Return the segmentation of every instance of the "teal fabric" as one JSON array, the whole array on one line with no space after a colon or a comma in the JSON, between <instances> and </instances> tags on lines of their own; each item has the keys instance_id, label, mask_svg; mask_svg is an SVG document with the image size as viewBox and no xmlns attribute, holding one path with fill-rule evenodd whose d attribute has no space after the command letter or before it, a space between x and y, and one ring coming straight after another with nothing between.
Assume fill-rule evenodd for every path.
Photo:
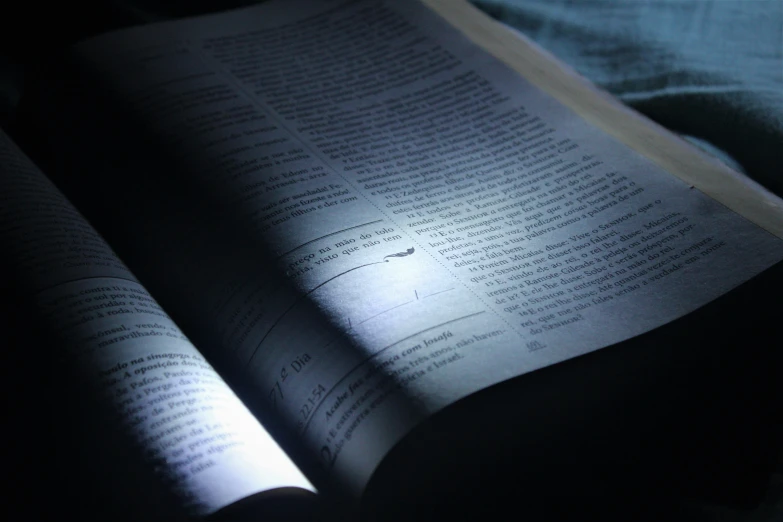
<instances>
[{"instance_id":1,"label":"teal fabric","mask_svg":"<svg viewBox=\"0 0 783 522\"><path fill-rule=\"evenodd\" d=\"M637 110L735 166L783 197L783 0L654 0L472 0L475 5L497 19L519 30L592 81Z\"/></svg>"}]
</instances>

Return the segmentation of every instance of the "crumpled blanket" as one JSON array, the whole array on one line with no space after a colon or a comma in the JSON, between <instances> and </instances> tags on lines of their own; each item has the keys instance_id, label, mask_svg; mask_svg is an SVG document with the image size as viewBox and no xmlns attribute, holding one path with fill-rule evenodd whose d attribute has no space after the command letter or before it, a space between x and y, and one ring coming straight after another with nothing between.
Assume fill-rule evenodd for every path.
<instances>
[{"instance_id":1,"label":"crumpled blanket","mask_svg":"<svg viewBox=\"0 0 783 522\"><path fill-rule=\"evenodd\" d=\"M783 197L783 0L632 0L471 0L475 5L496 19L520 31L586 77L630 106L671 130L680 134Z\"/></svg>"}]
</instances>

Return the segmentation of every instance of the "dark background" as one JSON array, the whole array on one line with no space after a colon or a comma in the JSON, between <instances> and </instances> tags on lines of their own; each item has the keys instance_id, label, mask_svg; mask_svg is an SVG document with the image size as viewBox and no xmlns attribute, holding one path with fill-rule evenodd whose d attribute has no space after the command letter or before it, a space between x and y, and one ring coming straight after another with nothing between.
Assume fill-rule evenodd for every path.
<instances>
[{"instance_id":1,"label":"dark background","mask_svg":"<svg viewBox=\"0 0 783 522\"><path fill-rule=\"evenodd\" d=\"M390 479L372 491L383 519L480 519L489 514L534 519L692 520L710 522L769 522L783 519L783 460L781 456L781 399L779 335L781 267L776 272L689 319L643 337L631 345L608 349L488 390L493 409L470 400L419 429L419 445L408 443L409 462L401 452L385 464ZM102 424L90 421L90 413L101 409L79 394L80 387L53 366L41 372L47 339L27 337L34 327L4 281L0 328L5 335L2 371L7 412L4 454L12 464L5 471L11 485L8 510L49 519L92 518L142 519L144 511L130 508L163 502L140 496L132 459L122 465L122 475L107 474L102 464L112 457L121 435L98 431ZM0 8L0 125L15 131L14 108L30 79L71 42L114 28L239 6L242 2L128 2L92 1L46 5L11 3ZM517 413L498 427L499 435L487 442L455 420L464 414L489 423L509 409ZM530 393L546 393L555 413L531 409L514 398ZM445 439L471 457L456 471L449 454L432 451ZM531 419L554 430L529 433ZM651 353L656 353L657 373L644 368ZM405 492L407 501L388 497L388 491ZM281 513L258 513L261 520L278 519ZM742 329L721 329L724 324L743 324ZM228 513L228 519L246 518L246 513ZM533 445L538 459L529 458ZM63 408L70 401L80 408Z\"/></svg>"}]
</instances>

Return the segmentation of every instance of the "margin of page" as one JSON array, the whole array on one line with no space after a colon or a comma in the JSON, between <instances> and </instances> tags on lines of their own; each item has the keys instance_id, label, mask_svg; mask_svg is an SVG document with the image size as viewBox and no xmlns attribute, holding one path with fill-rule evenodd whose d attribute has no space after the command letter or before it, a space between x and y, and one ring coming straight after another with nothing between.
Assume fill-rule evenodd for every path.
<instances>
[{"instance_id":1,"label":"margin of page","mask_svg":"<svg viewBox=\"0 0 783 522\"><path fill-rule=\"evenodd\" d=\"M420 0L426 5L461 31L475 43L519 73L527 80L568 107L589 122L646 157L667 171L778 237L783 239L783 200L756 182L730 168L720 161L704 153L666 129L626 106L608 93L600 89L523 35L504 26L464 0Z\"/></svg>"}]
</instances>

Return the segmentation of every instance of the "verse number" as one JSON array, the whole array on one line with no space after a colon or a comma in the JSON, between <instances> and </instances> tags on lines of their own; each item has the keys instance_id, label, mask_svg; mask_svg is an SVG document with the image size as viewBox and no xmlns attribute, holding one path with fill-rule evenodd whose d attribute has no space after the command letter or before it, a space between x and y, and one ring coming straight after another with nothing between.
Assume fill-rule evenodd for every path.
<instances>
[{"instance_id":1,"label":"verse number","mask_svg":"<svg viewBox=\"0 0 783 522\"><path fill-rule=\"evenodd\" d=\"M326 390L323 385L318 384L311 392L299 410L301 416L301 420L303 421L307 420L318 404L324 396Z\"/></svg>"}]
</instances>

